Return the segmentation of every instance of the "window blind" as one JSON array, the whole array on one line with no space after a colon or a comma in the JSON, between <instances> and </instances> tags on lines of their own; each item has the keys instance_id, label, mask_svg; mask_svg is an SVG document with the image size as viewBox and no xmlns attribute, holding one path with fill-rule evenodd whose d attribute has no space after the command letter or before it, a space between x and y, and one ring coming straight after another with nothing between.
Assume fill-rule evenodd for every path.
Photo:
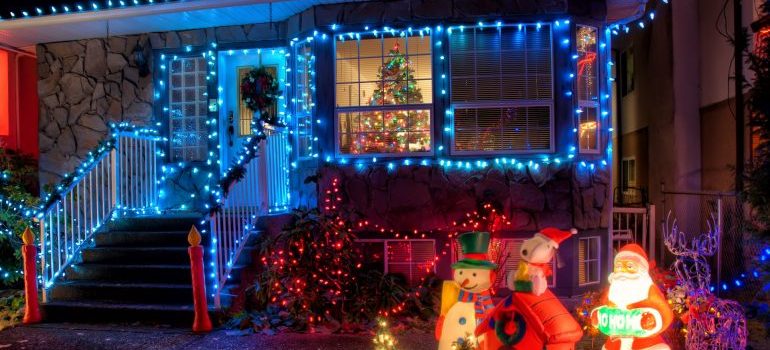
<instances>
[{"instance_id":1,"label":"window blind","mask_svg":"<svg viewBox=\"0 0 770 350\"><path fill-rule=\"evenodd\" d=\"M551 29L549 25L531 25L488 28L471 28L455 31L449 36L451 85L450 99L453 106L454 142L453 149L456 153L525 152L548 151L552 149L553 110L553 89ZM486 135L492 139L481 140Z\"/></svg>"}]
</instances>

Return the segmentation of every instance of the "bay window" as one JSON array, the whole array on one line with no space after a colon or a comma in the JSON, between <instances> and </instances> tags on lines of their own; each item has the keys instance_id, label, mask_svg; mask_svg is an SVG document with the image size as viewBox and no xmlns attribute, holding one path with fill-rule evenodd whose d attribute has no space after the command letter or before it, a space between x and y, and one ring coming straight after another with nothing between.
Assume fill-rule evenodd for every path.
<instances>
[{"instance_id":1,"label":"bay window","mask_svg":"<svg viewBox=\"0 0 770 350\"><path fill-rule=\"evenodd\" d=\"M336 141L338 154L349 156L381 156L432 155L432 72L431 41L429 35L395 36L380 33L376 38L356 39L341 37L336 43L336 92Z\"/></svg>"},{"instance_id":2,"label":"bay window","mask_svg":"<svg viewBox=\"0 0 770 350\"><path fill-rule=\"evenodd\" d=\"M547 24L521 24L523 25L476 28L454 28L449 37L451 85L450 101L453 108L452 122L454 134L452 141L452 154L479 154L547 152L553 150L553 85L551 27Z\"/></svg>"}]
</instances>

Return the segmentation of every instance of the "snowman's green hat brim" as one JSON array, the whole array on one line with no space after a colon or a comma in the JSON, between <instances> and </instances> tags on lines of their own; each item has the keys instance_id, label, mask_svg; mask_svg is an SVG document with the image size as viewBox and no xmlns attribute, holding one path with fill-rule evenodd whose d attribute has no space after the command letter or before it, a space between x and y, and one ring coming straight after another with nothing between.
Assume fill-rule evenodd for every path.
<instances>
[{"instance_id":1,"label":"snowman's green hat brim","mask_svg":"<svg viewBox=\"0 0 770 350\"><path fill-rule=\"evenodd\" d=\"M496 264L490 261L485 260L469 259L461 259L451 265L451 269L478 269L495 270L499 267Z\"/></svg>"}]
</instances>

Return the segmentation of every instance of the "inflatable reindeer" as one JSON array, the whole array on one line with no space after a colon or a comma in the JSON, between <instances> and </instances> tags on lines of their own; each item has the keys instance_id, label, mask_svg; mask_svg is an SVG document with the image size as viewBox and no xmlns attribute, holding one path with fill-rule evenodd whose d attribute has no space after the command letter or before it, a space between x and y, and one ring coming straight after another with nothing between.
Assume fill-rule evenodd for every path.
<instances>
[{"instance_id":1,"label":"inflatable reindeer","mask_svg":"<svg viewBox=\"0 0 770 350\"><path fill-rule=\"evenodd\" d=\"M733 301L720 299L711 294L709 287L711 279L709 264L707 258L714 254L720 242L720 228L714 218L707 222L708 232L700 235L689 241L684 231L680 231L675 218L669 230L670 212L663 227L665 244L670 252L677 257L673 267L679 281L684 285L688 298L689 311L681 319L687 323L686 348L692 350L745 349L747 336L746 322L744 310L739 304Z\"/></svg>"}]
</instances>

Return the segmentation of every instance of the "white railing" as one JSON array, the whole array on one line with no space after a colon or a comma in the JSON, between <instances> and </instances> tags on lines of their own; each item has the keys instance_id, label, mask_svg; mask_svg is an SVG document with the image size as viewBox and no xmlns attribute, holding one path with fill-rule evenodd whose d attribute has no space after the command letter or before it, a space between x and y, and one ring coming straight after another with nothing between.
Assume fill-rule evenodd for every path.
<instances>
[{"instance_id":1,"label":"white railing","mask_svg":"<svg viewBox=\"0 0 770 350\"><path fill-rule=\"evenodd\" d=\"M266 142L262 144L264 151L260 159L265 170L266 190L269 205L268 212L275 213L286 211L289 206L290 197L289 182L289 161L290 147L286 128L273 130L267 127L265 131L267 138Z\"/></svg>"},{"instance_id":2,"label":"white railing","mask_svg":"<svg viewBox=\"0 0 770 350\"><path fill-rule=\"evenodd\" d=\"M212 237L211 241L215 255L216 266L214 267L216 280L214 294L214 303L218 309L221 305L221 295L230 274L249 236L255 229L256 220L267 206L263 190L265 178L262 174L260 161L252 161L245 164L246 170L244 178L232 184L218 212L210 215L210 224Z\"/></svg>"},{"instance_id":3,"label":"white railing","mask_svg":"<svg viewBox=\"0 0 770 350\"><path fill-rule=\"evenodd\" d=\"M114 147L105 150L91 161L89 165L77 171L74 180L65 188L58 188L60 198L41 210L37 217L40 223L41 237L41 276L44 286L42 299L46 300L46 290L79 254L81 248L89 244L94 233L114 214L122 210L139 212L153 210L157 207L156 167L155 158L159 137L146 135L135 132L116 132L113 141Z\"/></svg>"},{"instance_id":4,"label":"white railing","mask_svg":"<svg viewBox=\"0 0 770 350\"><path fill-rule=\"evenodd\" d=\"M611 238L609 242L610 253L614 255L613 249L617 250L623 245L631 243L636 243L642 246L646 251L650 260L656 260L655 205L650 205L647 207L613 207L612 212L612 219Z\"/></svg>"}]
</instances>

